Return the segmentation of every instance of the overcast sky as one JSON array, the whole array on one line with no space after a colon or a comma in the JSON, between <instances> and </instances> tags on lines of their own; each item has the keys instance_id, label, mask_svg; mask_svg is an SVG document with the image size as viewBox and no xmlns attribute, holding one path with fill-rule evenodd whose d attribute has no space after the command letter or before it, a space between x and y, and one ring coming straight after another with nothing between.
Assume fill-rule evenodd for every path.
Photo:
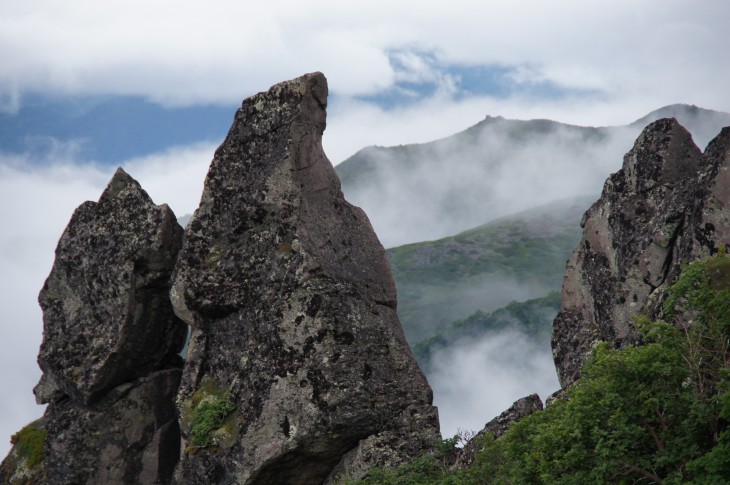
<instances>
[{"instance_id":1,"label":"overcast sky","mask_svg":"<svg viewBox=\"0 0 730 485\"><path fill-rule=\"evenodd\" d=\"M0 2L0 112L15 113L29 96L137 95L169 107L208 104L230 105L277 82L319 69L328 77L331 95L325 149L335 164L368 144L391 145L427 141L463 130L490 114L525 119L537 117L584 125L626 124L667 103L685 103L730 112L730 63L727 59L729 3L725 0L499 1L366 1L159 1L24 0ZM4 386L0 409L0 456L6 455L9 435L43 412L34 405L31 391L39 375L35 362L42 326L35 297L51 267L55 244L74 208L86 199L97 199L115 167L77 163L73 143L65 140L31 166L22 153L9 153L0 145L0 275L0 357ZM172 147L123 164L139 180L157 203L168 202L180 216L195 209L214 144Z\"/></svg>"}]
</instances>

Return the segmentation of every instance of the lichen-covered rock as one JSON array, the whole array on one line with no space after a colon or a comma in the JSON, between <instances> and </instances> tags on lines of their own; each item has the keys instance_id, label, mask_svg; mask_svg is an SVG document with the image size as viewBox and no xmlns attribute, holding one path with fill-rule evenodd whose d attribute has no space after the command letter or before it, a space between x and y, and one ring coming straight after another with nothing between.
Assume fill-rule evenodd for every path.
<instances>
[{"instance_id":1,"label":"lichen-covered rock","mask_svg":"<svg viewBox=\"0 0 730 485\"><path fill-rule=\"evenodd\" d=\"M704 156L706 160L707 168L703 175L702 186L706 185L707 189L702 200L701 213L697 216L700 220L695 234L694 251L701 252L703 248L708 248L716 249L719 244L730 242L730 211L728 207L730 203L730 127L725 127L716 138L712 140L706 149Z\"/></svg>"},{"instance_id":2,"label":"lichen-covered rock","mask_svg":"<svg viewBox=\"0 0 730 485\"><path fill-rule=\"evenodd\" d=\"M344 201L338 178L320 145L326 119L327 84L323 74L315 73L287 82L245 100L224 143L218 148L210 168L199 207L189 222L171 293L176 313L193 327L179 400L186 449L176 476L180 483L321 483L347 452L374 439L378 452L359 459L358 469L410 458L439 440L438 421L429 385L413 359L396 316L395 287L384 252L364 212ZM209 419L213 409L220 409L220 420ZM209 388L207 400L200 386Z\"/></svg>"},{"instance_id":3,"label":"lichen-covered rock","mask_svg":"<svg viewBox=\"0 0 730 485\"><path fill-rule=\"evenodd\" d=\"M47 433L45 452L45 466L49 483L66 484L74 483L92 485L125 484L169 484L180 453L180 435L174 399L179 384L181 369L168 369L155 372L130 382L122 384L109 391L92 406L87 406L69 399L51 403L45 415Z\"/></svg>"},{"instance_id":4,"label":"lichen-covered rock","mask_svg":"<svg viewBox=\"0 0 730 485\"><path fill-rule=\"evenodd\" d=\"M175 315L169 298L170 278L182 241L183 231L168 206L156 206L135 180L119 168L97 203L85 202L74 213L57 247L53 268L39 296L44 318L44 337L38 360L44 374L34 391L38 401L49 404L44 417L45 432L43 460L44 483L57 484L162 484L169 483L179 457L180 437L175 401L181 376L182 360L178 354L183 345L187 328Z\"/></svg>"},{"instance_id":5,"label":"lichen-covered rock","mask_svg":"<svg viewBox=\"0 0 730 485\"><path fill-rule=\"evenodd\" d=\"M532 395L522 398L513 403L508 409L486 424L484 428L471 438L458 455L456 462L456 467L468 467L472 465L476 453L481 450L480 441L488 435L495 439L501 437L509 428L511 424L543 409L543 404L537 393Z\"/></svg>"},{"instance_id":6,"label":"lichen-covered rock","mask_svg":"<svg viewBox=\"0 0 730 485\"><path fill-rule=\"evenodd\" d=\"M681 264L715 252L719 245L730 241L728 171L728 139L730 132L726 129L711 143L703 156L686 130L673 119L663 119L650 124L640 135L631 151L625 156L623 167L606 181L601 197L585 214L582 223L584 233L582 241L569 260L562 290L561 310L553 324L553 353L562 387L566 387L579 377L580 370L593 345L600 341L614 342L617 347L634 342L638 336L632 319L641 313L653 318L660 317L664 291L679 273Z\"/></svg>"},{"instance_id":7,"label":"lichen-covered rock","mask_svg":"<svg viewBox=\"0 0 730 485\"><path fill-rule=\"evenodd\" d=\"M38 402L44 403L67 396L77 401L89 404L112 388L167 366L181 349L185 339L186 327L174 314L168 295L169 281L182 241L183 230L177 223L173 213L167 205L156 206L139 184L120 168L115 174L98 202L86 202L76 209L57 246L55 262L39 296L44 322L44 337L37 360L45 375L35 390Z\"/></svg>"}]
</instances>

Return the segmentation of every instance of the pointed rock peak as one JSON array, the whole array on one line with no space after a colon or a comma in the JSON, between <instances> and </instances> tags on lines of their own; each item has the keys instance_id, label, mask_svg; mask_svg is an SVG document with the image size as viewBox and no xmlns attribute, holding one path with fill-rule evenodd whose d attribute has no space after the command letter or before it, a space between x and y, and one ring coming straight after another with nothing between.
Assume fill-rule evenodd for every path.
<instances>
[{"instance_id":1,"label":"pointed rock peak","mask_svg":"<svg viewBox=\"0 0 730 485\"><path fill-rule=\"evenodd\" d=\"M178 458L180 437L174 402L181 376L182 360L178 354L183 346L187 328L174 314L169 297L170 277L182 243L183 231L168 206L156 206L133 178L119 168L98 203L86 202L77 208L57 245L55 262L38 298L43 312L43 341L37 358L44 375L34 391L39 402L48 404L45 415L46 428L44 468L50 483L169 483Z\"/></svg>"},{"instance_id":2,"label":"pointed rock peak","mask_svg":"<svg viewBox=\"0 0 730 485\"><path fill-rule=\"evenodd\" d=\"M106 200L110 200L114 198L129 186L132 186L144 192L138 182L133 178L121 167L118 167L100 198L99 202Z\"/></svg>"},{"instance_id":3,"label":"pointed rock peak","mask_svg":"<svg viewBox=\"0 0 730 485\"><path fill-rule=\"evenodd\" d=\"M279 84L244 101L223 144L217 150L207 176L200 205L187 226L184 246L175 269L171 297L176 313L193 327L179 399L182 429L192 452L182 456L178 480L190 483L321 483L327 478L355 477L374 466L400 463L425 451L438 437L438 420L430 388L411 354L395 311L395 287L385 253L364 213L343 199L338 178L320 145L326 121L326 80L319 72ZM226 425L208 436L198 436L194 425L200 400L211 394L219 396L229 411ZM215 472L208 464L216 460Z\"/></svg>"},{"instance_id":4,"label":"pointed rock peak","mask_svg":"<svg viewBox=\"0 0 730 485\"><path fill-rule=\"evenodd\" d=\"M260 93L243 101L240 115L247 120L246 124L238 127L240 131L232 131L228 136L249 138L252 134L260 136L293 122L316 125L320 136L326 127L326 110L328 90L327 80L321 72L316 72L274 85L266 92Z\"/></svg>"},{"instance_id":5,"label":"pointed rock peak","mask_svg":"<svg viewBox=\"0 0 730 485\"><path fill-rule=\"evenodd\" d=\"M638 193L650 190L660 185L673 184L690 177L696 176L701 167L701 160L702 152L695 144L690 133L673 118L665 118L652 123L645 128L636 141L633 148L625 157L623 168L630 188Z\"/></svg>"},{"instance_id":6,"label":"pointed rock peak","mask_svg":"<svg viewBox=\"0 0 730 485\"><path fill-rule=\"evenodd\" d=\"M647 125L624 160L623 169L610 176L598 201L587 211L583 221L583 239L568 263L562 291L561 310L553 324L553 354L561 383L565 387L577 379L586 357L596 342L607 341L619 346L639 341L633 318L640 314L653 318L661 318L661 305L666 289L679 274L682 264L708 254L730 239L730 176L727 169L727 150L730 145L730 130L724 130L711 144L703 156L688 132L674 119L663 119Z\"/></svg>"}]
</instances>

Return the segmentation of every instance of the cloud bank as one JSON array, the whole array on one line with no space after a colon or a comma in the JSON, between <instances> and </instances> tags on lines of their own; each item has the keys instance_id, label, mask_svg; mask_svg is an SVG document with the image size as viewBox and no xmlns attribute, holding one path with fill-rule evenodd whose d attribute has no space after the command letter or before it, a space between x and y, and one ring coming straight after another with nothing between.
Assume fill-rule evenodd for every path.
<instances>
[{"instance_id":1,"label":"cloud bank","mask_svg":"<svg viewBox=\"0 0 730 485\"><path fill-rule=\"evenodd\" d=\"M730 15L730 3L711 0L688 2L677 0L622 0L610 2L499 0L488 2L456 0L447 6L413 1L392 2L274 1L263 3L222 1L207 4L186 0L112 2L31 0L22 3L6 2L0 6L0 102L7 110L18 106L26 93L88 94L101 93L139 95L170 105L233 103L272 84L316 69L324 72L330 80L333 111L355 118L362 116L385 118L372 109L372 96L395 89L403 100L410 94L423 98L418 86L432 85L424 106L391 112L393 122L371 124L353 150L369 144L410 143L447 135L474 123L488 113L523 119L548 117L564 122L595 125L624 123L662 105L681 102L730 111L726 88L730 75L730 64L721 61L728 38L725 20ZM440 129L423 132L424 118L432 118L429 126L437 124ZM353 152L331 154L336 162Z\"/></svg>"},{"instance_id":2,"label":"cloud bank","mask_svg":"<svg viewBox=\"0 0 730 485\"><path fill-rule=\"evenodd\" d=\"M488 334L476 341L462 342L448 349L435 353L432 359L433 365L428 379L434 391L434 404L438 406L442 433L445 438L454 436L459 430L480 431L488 421L497 416L519 398L538 393L543 401L551 394L560 388L550 349L541 347L523 333L514 331Z\"/></svg>"}]
</instances>

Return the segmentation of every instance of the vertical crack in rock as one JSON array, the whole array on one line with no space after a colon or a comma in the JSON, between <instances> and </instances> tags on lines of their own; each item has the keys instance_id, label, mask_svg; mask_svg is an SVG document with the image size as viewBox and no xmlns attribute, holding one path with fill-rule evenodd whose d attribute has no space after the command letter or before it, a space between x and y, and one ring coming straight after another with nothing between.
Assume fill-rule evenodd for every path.
<instances>
[{"instance_id":1,"label":"vertical crack in rock","mask_svg":"<svg viewBox=\"0 0 730 485\"><path fill-rule=\"evenodd\" d=\"M317 483L342 476L358 477L374 466L398 465L429 448L439 439L438 420L430 388L412 356L395 313L396 291L385 254L364 212L344 201L337 176L322 149L321 139L326 123L327 84L323 74L313 73L275 86L244 101L223 144L217 150L206 179L201 202L186 229L185 241L174 276L171 297L177 315L193 327L189 352L178 399L186 448L176 475L180 483ZM222 420L203 433L200 426L206 400L228 408Z\"/></svg>"},{"instance_id":2,"label":"vertical crack in rock","mask_svg":"<svg viewBox=\"0 0 730 485\"><path fill-rule=\"evenodd\" d=\"M730 242L729 204L730 198L730 178L728 174L730 138L730 129L724 129L702 154L687 131L673 119L662 119L647 126L624 159L623 167L606 181L601 197L586 213L582 222L584 237L568 262L563 285L561 309L553 324L553 354L562 386L566 387L579 377L580 370L593 345L599 341L609 341L618 346L636 341L637 333L632 318L642 313L652 318L660 318L665 289L679 274L681 264L712 253L723 243Z\"/></svg>"},{"instance_id":3,"label":"vertical crack in rock","mask_svg":"<svg viewBox=\"0 0 730 485\"><path fill-rule=\"evenodd\" d=\"M183 231L169 207L155 205L139 184L119 168L97 203L87 202L77 208L57 246L55 262L39 296L44 322L44 337L37 360L44 374L34 390L39 403L49 403L44 419L46 433L44 465L48 483L169 483L179 455L180 436L174 401L181 375L182 359L177 355L184 342L187 327L174 314L169 297L169 281L182 241Z\"/></svg>"}]
</instances>

